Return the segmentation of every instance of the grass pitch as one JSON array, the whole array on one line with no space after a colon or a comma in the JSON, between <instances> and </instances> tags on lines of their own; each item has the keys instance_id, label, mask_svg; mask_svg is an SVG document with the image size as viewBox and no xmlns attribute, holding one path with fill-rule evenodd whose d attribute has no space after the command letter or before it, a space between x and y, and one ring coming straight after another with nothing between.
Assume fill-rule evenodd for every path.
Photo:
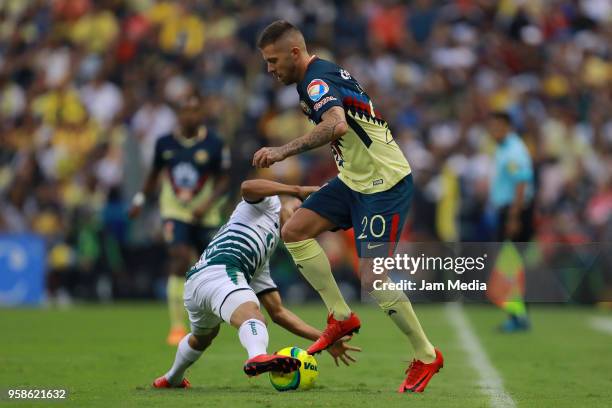
<instances>
[{"instance_id":1,"label":"grass pitch","mask_svg":"<svg viewBox=\"0 0 612 408\"><path fill-rule=\"evenodd\" d=\"M414 305L430 338L445 354L445 366L434 378L424 394L399 394L395 392L410 358L410 348L406 340L383 314L374 307L357 307L363 324L361 332L352 342L364 348L355 365L336 367L328 354L317 356L320 374L315 388L311 391L278 393L272 388L266 374L249 380L241 370L246 356L232 327L224 326L213 344L186 374L194 388L187 390L156 390L149 387L152 380L166 371L172 362L175 350L164 343L167 327L166 307L161 304L121 304L109 306L78 306L68 310L0 309L0 406L33 407L41 406L100 407L335 407L491 407L491 399L479 384L479 377L459 341L443 305ZM504 388L518 407L610 407L612 403L612 335L590 328L590 318L597 316L612 320L611 314L588 308L556 307L535 307L530 310L534 329L526 334L504 335L495 332L494 328L504 316L500 311L488 306L467 306L464 311L487 355L502 379ZM6 394L8 388L68 388L68 398L63 401L7 401ZM270 352L292 344L304 348L310 344L272 324L270 328ZM322 327L325 313L321 304L292 308L296 313L315 326Z\"/></svg>"}]
</instances>

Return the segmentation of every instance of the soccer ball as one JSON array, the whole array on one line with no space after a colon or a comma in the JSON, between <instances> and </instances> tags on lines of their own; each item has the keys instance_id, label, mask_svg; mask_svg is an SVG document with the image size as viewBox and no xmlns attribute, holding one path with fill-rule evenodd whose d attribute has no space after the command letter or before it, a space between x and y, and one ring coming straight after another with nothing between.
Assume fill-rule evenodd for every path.
<instances>
[{"instance_id":1,"label":"soccer ball","mask_svg":"<svg viewBox=\"0 0 612 408\"><path fill-rule=\"evenodd\" d=\"M279 355L290 356L298 359L302 362L299 370L286 374L278 372L269 372L270 381L274 388L279 391L300 390L306 390L312 388L318 375L318 365L314 356L310 355L304 350L297 347L287 347L275 353Z\"/></svg>"}]
</instances>

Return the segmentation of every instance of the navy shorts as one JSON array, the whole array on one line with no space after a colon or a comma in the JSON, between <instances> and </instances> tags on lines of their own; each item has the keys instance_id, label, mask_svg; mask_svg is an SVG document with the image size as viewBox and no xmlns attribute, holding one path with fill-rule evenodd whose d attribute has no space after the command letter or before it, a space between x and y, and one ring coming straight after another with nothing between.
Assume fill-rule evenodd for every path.
<instances>
[{"instance_id":1,"label":"navy shorts","mask_svg":"<svg viewBox=\"0 0 612 408\"><path fill-rule=\"evenodd\" d=\"M173 245L184 244L193 247L197 250L198 254L204 251L212 239L218 228L203 227L199 225L184 222L172 219L165 219L163 222L163 233L166 244Z\"/></svg>"},{"instance_id":2,"label":"navy shorts","mask_svg":"<svg viewBox=\"0 0 612 408\"><path fill-rule=\"evenodd\" d=\"M356 247L359 257L364 258L393 255L395 249L409 210L414 189L412 175L408 175L390 189L379 193L365 194L354 191L336 177L307 198L301 206L313 211L334 223L337 227L345 230L350 228L354 229Z\"/></svg>"}]
</instances>

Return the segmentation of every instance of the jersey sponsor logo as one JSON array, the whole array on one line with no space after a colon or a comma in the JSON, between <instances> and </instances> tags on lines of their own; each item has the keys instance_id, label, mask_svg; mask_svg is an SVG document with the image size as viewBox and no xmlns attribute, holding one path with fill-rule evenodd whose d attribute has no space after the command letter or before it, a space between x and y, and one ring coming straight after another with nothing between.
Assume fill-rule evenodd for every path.
<instances>
[{"instance_id":1,"label":"jersey sponsor logo","mask_svg":"<svg viewBox=\"0 0 612 408\"><path fill-rule=\"evenodd\" d=\"M324 98L318 102L314 105L314 110L317 111L323 106L329 102L338 100L335 97L330 95Z\"/></svg>"},{"instance_id":2,"label":"jersey sponsor logo","mask_svg":"<svg viewBox=\"0 0 612 408\"><path fill-rule=\"evenodd\" d=\"M185 203L191 200L194 196L194 190L198 183L198 173L195 167L191 163L183 162L175 166L171 171L171 177L176 196L181 202Z\"/></svg>"},{"instance_id":3,"label":"jersey sponsor logo","mask_svg":"<svg viewBox=\"0 0 612 408\"><path fill-rule=\"evenodd\" d=\"M305 101L301 100L300 103L301 108L306 115L310 115L312 111L311 109Z\"/></svg>"},{"instance_id":4,"label":"jersey sponsor logo","mask_svg":"<svg viewBox=\"0 0 612 408\"><path fill-rule=\"evenodd\" d=\"M195 187L198 181L198 173L195 167L190 163L186 162L182 162L176 166L172 170L172 176L174 183L177 187L184 188L191 188Z\"/></svg>"},{"instance_id":5,"label":"jersey sponsor logo","mask_svg":"<svg viewBox=\"0 0 612 408\"><path fill-rule=\"evenodd\" d=\"M317 102L329 91L329 87L326 82L321 79L314 79L308 84L307 91L308 95L312 101Z\"/></svg>"},{"instance_id":6,"label":"jersey sponsor logo","mask_svg":"<svg viewBox=\"0 0 612 408\"><path fill-rule=\"evenodd\" d=\"M340 75L343 79L347 80L351 79L351 76L349 72L344 69L340 69Z\"/></svg>"}]
</instances>

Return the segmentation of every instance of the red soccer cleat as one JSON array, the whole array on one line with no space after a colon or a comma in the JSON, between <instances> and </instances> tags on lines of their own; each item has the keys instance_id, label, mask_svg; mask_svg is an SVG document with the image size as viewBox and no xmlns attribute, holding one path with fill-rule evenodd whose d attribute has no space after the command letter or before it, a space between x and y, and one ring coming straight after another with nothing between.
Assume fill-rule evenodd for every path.
<instances>
[{"instance_id":1,"label":"red soccer cleat","mask_svg":"<svg viewBox=\"0 0 612 408\"><path fill-rule=\"evenodd\" d=\"M343 337L359 331L361 322L355 313L351 313L347 319L339 321L333 318L333 314L330 313L327 320L327 325L321 336L307 349L307 352L312 355L320 352L328 348Z\"/></svg>"},{"instance_id":2,"label":"red soccer cleat","mask_svg":"<svg viewBox=\"0 0 612 408\"><path fill-rule=\"evenodd\" d=\"M435 349L436 357L432 363L426 364L419 360L413 360L407 370L406 369L407 376L400 386L397 392L402 393L407 391L414 392L423 392L431 378L443 367L444 358L438 349Z\"/></svg>"},{"instance_id":3,"label":"red soccer cleat","mask_svg":"<svg viewBox=\"0 0 612 408\"><path fill-rule=\"evenodd\" d=\"M182 382L178 385L173 385L164 377L166 376L161 376L154 381L152 385L155 388L190 388L191 386L190 382L187 379L183 378Z\"/></svg>"},{"instance_id":4,"label":"red soccer cleat","mask_svg":"<svg viewBox=\"0 0 612 408\"><path fill-rule=\"evenodd\" d=\"M246 361L244 367L244 372L250 377L258 375L266 372L273 371L285 373L289 373L298 370L301 365L301 361L293 357L277 355L262 354L254 357Z\"/></svg>"}]
</instances>

